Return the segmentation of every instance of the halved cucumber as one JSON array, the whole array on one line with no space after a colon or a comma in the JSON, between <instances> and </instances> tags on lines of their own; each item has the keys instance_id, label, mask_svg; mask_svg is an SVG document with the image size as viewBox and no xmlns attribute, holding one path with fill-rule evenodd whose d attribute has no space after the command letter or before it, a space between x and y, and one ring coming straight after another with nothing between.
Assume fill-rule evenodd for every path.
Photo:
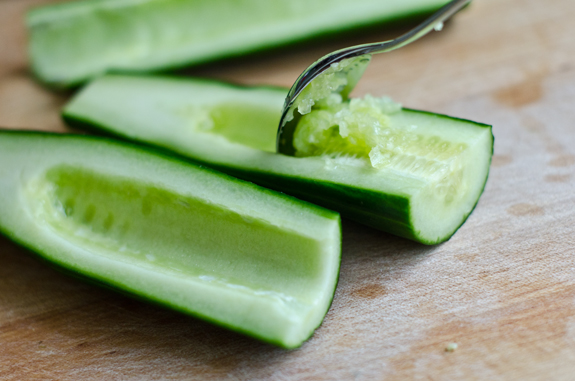
<instances>
[{"instance_id":1,"label":"halved cucumber","mask_svg":"<svg viewBox=\"0 0 575 381\"><path fill-rule=\"evenodd\" d=\"M478 201L486 181L493 149L491 126L430 113L406 109L389 116L391 126L397 134L401 149L401 139L409 134L413 135L413 126L417 126L416 138L405 153L383 168L372 168L368 159L347 157L291 157L274 153L276 132L283 103L287 90L274 88L241 88L222 83L178 78L122 76L109 75L96 80L80 92L64 109L63 116L70 125L101 130L130 139L162 147L225 172L321 205L340 212L345 216L375 228L427 244L445 241L461 226ZM437 188L437 176L446 160L461 170L455 172L448 170L442 175L452 189ZM457 147L466 148L455 154L449 150ZM448 193L455 193L455 197L446 197Z\"/></svg>"},{"instance_id":2,"label":"halved cucumber","mask_svg":"<svg viewBox=\"0 0 575 381\"><path fill-rule=\"evenodd\" d=\"M320 325L331 303L338 278L341 246L339 214L222 174L138 147L101 138L3 131L0 136L0 231L52 263L115 288L287 348L298 347Z\"/></svg>"},{"instance_id":3,"label":"halved cucumber","mask_svg":"<svg viewBox=\"0 0 575 381\"><path fill-rule=\"evenodd\" d=\"M276 46L280 44L380 22L385 22L428 13L445 4L447 0L316 0L113 0L82 0L41 7L30 12L27 18L30 40L29 48L33 70L42 81L57 86L71 86L108 71L149 71L199 63Z\"/></svg>"}]
</instances>

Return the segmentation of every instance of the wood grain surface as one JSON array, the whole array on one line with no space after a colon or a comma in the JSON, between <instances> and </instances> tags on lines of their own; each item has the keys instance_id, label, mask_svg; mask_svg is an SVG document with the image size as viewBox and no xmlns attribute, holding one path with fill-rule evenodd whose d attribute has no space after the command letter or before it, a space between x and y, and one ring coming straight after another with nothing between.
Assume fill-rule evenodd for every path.
<instances>
[{"instance_id":1,"label":"wood grain surface","mask_svg":"<svg viewBox=\"0 0 575 381\"><path fill-rule=\"evenodd\" d=\"M426 109L493 124L496 140L495 153L487 188L471 218L448 243L428 248L344 220L343 260L340 281L333 305L323 325L301 349L285 351L202 322L81 283L56 272L4 238L0 238L0 380L103 380L182 379L279 380L488 379L575 380L575 23L574 0L479 0L439 32L391 54L376 57L355 93L388 94L410 107ZM40 0L0 0L0 127L65 131L57 113L70 94L54 94L35 83L28 72L23 14L30 6L48 2ZM245 84L290 85L307 65L326 52L348 45L390 38L400 30L382 30L316 43L266 56L248 57L188 70L182 74L224 79ZM451 342L459 345L454 352L445 351Z\"/></svg>"}]
</instances>

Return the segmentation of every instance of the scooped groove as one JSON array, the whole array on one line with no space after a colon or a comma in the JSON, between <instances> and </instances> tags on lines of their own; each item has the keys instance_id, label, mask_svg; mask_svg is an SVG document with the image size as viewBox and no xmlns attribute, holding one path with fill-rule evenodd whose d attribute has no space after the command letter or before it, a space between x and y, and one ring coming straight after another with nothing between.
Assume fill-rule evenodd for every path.
<instances>
[{"instance_id":1,"label":"scooped groove","mask_svg":"<svg viewBox=\"0 0 575 381\"><path fill-rule=\"evenodd\" d=\"M298 347L320 325L331 303L338 277L341 249L340 219L338 214L220 173L127 144L95 137L19 132L0 132L0 232L30 249L46 260L80 276L286 348Z\"/></svg>"}]
</instances>

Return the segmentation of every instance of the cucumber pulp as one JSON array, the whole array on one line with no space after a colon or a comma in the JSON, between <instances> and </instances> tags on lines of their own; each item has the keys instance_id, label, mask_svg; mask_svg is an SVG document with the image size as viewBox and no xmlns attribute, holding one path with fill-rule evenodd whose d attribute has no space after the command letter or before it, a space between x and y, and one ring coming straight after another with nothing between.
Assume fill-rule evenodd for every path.
<instances>
[{"instance_id":1,"label":"cucumber pulp","mask_svg":"<svg viewBox=\"0 0 575 381\"><path fill-rule=\"evenodd\" d=\"M301 118L296 128L294 137L295 155L299 157L320 156L331 159L336 163L340 161L348 162L352 160L367 161L374 169L388 169L401 171L426 179L436 191L436 196L443 199L445 204L449 204L465 194L468 183L463 181L464 165L469 146L462 142L457 143L457 139L450 140L435 134L427 129L412 125L407 128L399 128L391 124L390 116L400 112L403 107L387 98L375 98L368 95L362 99L353 99L349 102L332 104L326 107L317 107Z\"/></svg>"},{"instance_id":2,"label":"cucumber pulp","mask_svg":"<svg viewBox=\"0 0 575 381\"><path fill-rule=\"evenodd\" d=\"M301 92L295 101L294 107L290 108L286 117L286 121L288 122L294 119L294 111L302 115L307 114L311 111L313 107L323 107L342 102L342 100L347 99L349 94L361 78L371 59L369 54L342 60L333 64L310 82Z\"/></svg>"},{"instance_id":3,"label":"cucumber pulp","mask_svg":"<svg viewBox=\"0 0 575 381\"><path fill-rule=\"evenodd\" d=\"M431 12L445 4L448 0L357 0L353 2L346 0L293 0L287 1L261 0L80 0L36 8L27 14L27 24L29 31L29 51L34 72L43 81L54 86L66 87L80 83L108 71L149 71L200 63L277 46L283 43L310 38L317 35L349 29L380 22L392 21Z\"/></svg>"},{"instance_id":4,"label":"cucumber pulp","mask_svg":"<svg viewBox=\"0 0 575 381\"><path fill-rule=\"evenodd\" d=\"M340 98L325 106L316 106L306 114L301 117L296 127L293 140L295 155L299 157L314 156L344 156L358 158L369 158L373 168L382 167L388 160L383 152L390 155L394 152L405 150L415 137L410 132L401 130L393 130L390 121L389 115L400 112L402 107L388 98L375 98L368 95L362 99L353 99L348 102L343 102Z\"/></svg>"},{"instance_id":5,"label":"cucumber pulp","mask_svg":"<svg viewBox=\"0 0 575 381\"><path fill-rule=\"evenodd\" d=\"M374 169L373 176L378 176L378 170L383 175L390 171L400 172L421 180L426 184L419 196L414 194L412 206L422 205L416 215L420 217L418 223L418 229L433 233L438 220L444 223L449 220L449 209L460 207L474 179L470 171L473 157L481 154L454 130L446 134L441 129L437 131L414 124L408 126L392 124L392 116L401 112L402 106L388 98L376 98L368 95L363 98L358 98L343 102L342 97L330 96L330 102L320 102L305 111L298 122L292 139L296 157L318 156L330 161L335 166L343 164Z\"/></svg>"},{"instance_id":6,"label":"cucumber pulp","mask_svg":"<svg viewBox=\"0 0 575 381\"><path fill-rule=\"evenodd\" d=\"M449 239L469 215L478 201L486 182L493 148L491 126L436 114L396 107L388 101L383 102L392 109L386 111L385 117L389 132L399 141L390 152L381 151L374 155L375 168L367 152L361 155L329 155L297 157L275 154L268 149L273 146L280 114L287 90L268 88L241 88L216 82L175 78L108 75L94 81L80 92L64 109L63 116L70 125L95 129L164 148L238 177L275 189L338 211L344 216L381 230L427 244L438 243ZM233 105L254 111L253 123L231 122L234 118L226 118L228 125L210 129L198 128L198 121L223 106L222 113ZM261 135L266 129L270 140L266 143L254 140L249 146L236 138L234 130L243 130L243 134ZM464 146L465 150L459 154L455 151ZM192 109L206 112L182 112ZM260 113L270 119L259 118Z\"/></svg>"},{"instance_id":7,"label":"cucumber pulp","mask_svg":"<svg viewBox=\"0 0 575 381\"><path fill-rule=\"evenodd\" d=\"M320 156L338 161L368 160L372 168L402 170L426 180L435 191L435 198L440 199L447 205L452 203L465 194L467 183L463 178L465 156L469 147L465 142L455 143L437 136L427 129L412 125L407 128L392 125L390 116L401 112L402 106L386 97L376 98L368 95L360 99L346 99L355 82L350 80L348 72L356 72L347 68L364 57L356 57L333 64L309 84L296 101L297 107L292 108L299 116L291 141L283 140L283 144L298 157ZM288 115L288 120L294 119L294 115ZM433 200L429 200L429 204L433 206ZM369 62L369 55L365 61Z\"/></svg>"},{"instance_id":8,"label":"cucumber pulp","mask_svg":"<svg viewBox=\"0 0 575 381\"><path fill-rule=\"evenodd\" d=\"M336 213L219 173L139 148L99 138L32 133L0 132L0 231L53 263L78 274L135 295L287 348L299 346L321 322L331 302L337 281L340 259L340 220Z\"/></svg>"}]
</instances>

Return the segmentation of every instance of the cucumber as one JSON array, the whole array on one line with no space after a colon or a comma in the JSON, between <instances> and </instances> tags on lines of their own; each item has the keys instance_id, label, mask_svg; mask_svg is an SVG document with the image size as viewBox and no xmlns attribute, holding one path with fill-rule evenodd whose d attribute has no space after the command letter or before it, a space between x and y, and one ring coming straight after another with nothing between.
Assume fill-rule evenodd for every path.
<instances>
[{"instance_id":1,"label":"cucumber","mask_svg":"<svg viewBox=\"0 0 575 381\"><path fill-rule=\"evenodd\" d=\"M358 0L351 2L346 0L101 0L81 0L37 8L28 13L29 50L33 71L40 80L55 87L69 87L108 71L139 72L180 67L260 50L319 35L377 23L383 23L430 13L445 4L448 0Z\"/></svg>"},{"instance_id":2,"label":"cucumber","mask_svg":"<svg viewBox=\"0 0 575 381\"><path fill-rule=\"evenodd\" d=\"M0 131L0 232L57 266L93 281L174 309L286 348L298 347L320 325L331 303L337 282L341 255L341 231L339 214L229 176L136 146L103 138L40 133Z\"/></svg>"},{"instance_id":3,"label":"cucumber","mask_svg":"<svg viewBox=\"0 0 575 381\"><path fill-rule=\"evenodd\" d=\"M413 126L418 126L419 142L413 143L410 149L424 171L413 167L412 157L400 155L394 165L374 169L365 158L312 156L308 157L292 157L274 153L276 132L282 107L287 90L275 88L241 88L222 83L181 78L108 75L94 81L77 94L63 110L64 120L72 126L102 131L129 139L164 148L227 173L332 209L353 220L387 232L427 244L435 244L449 239L464 222L477 203L487 179L493 148L493 138L491 126L441 115L406 109L389 116L391 126L396 130L400 142L404 131L411 131ZM451 149L460 145L466 147L454 161L461 170L441 175L456 192L456 197L448 197L432 178L437 176L447 158L453 160Z\"/></svg>"}]
</instances>

